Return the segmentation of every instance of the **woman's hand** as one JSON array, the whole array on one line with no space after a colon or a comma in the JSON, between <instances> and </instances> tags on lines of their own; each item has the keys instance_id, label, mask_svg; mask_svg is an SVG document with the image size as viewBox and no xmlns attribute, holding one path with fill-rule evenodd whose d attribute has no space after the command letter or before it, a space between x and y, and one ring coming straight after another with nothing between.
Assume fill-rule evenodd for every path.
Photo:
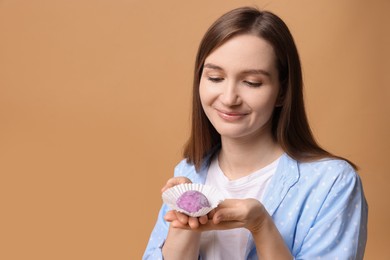
<instances>
[{"instance_id":1,"label":"woman's hand","mask_svg":"<svg viewBox=\"0 0 390 260\"><path fill-rule=\"evenodd\" d=\"M206 224L208 221L208 216L206 215L199 217L191 217L187 215L174 210L168 211L164 218L167 222L171 222L171 226L177 228L187 229L194 230L198 230L198 228L202 225Z\"/></svg>"},{"instance_id":2,"label":"woman's hand","mask_svg":"<svg viewBox=\"0 0 390 260\"><path fill-rule=\"evenodd\" d=\"M165 259L198 259L200 244L200 232L189 232L186 230L174 228L173 225L170 225L167 237L164 244L162 249L162 253ZM164 218L168 221L181 223L180 225L188 226L196 229L196 225L200 223L204 223L203 219L208 217L203 217L202 220L197 218L191 218L186 215L176 211L168 211ZM180 184L187 183L192 183L191 180L185 177L175 177L170 179L169 179L165 185L162 189L162 193L163 192L170 188ZM189 230L193 230L190 227Z\"/></svg>"},{"instance_id":3,"label":"woman's hand","mask_svg":"<svg viewBox=\"0 0 390 260\"><path fill-rule=\"evenodd\" d=\"M212 230L220 230L238 228L242 227L247 229L251 232L258 232L261 228L263 222L265 218L269 217L269 216L264 207L257 199L228 199L223 202L214 210L205 216L197 218L188 217L187 215L174 211L170 211L166 214L165 219L166 221L170 222L173 227L184 229L189 229L201 231Z\"/></svg>"},{"instance_id":4,"label":"woman's hand","mask_svg":"<svg viewBox=\"0 0 390 260\"><path fill-rule=\"evenodd\" d=\"M164 219L169 222L172 222L172 226L175 227L189 226L191 230L192 229L196 229L198 228L200 224L205 224L208 222L208 218L206 215L198 218L192 217L190 217L185 214L181 213L177 211L171 210L165 215ZM161 191L163 192L168 189L177 185L185 183L192 183L191 180L185 177L174 177L170 179L169 179Z\"/></svg>"},{"instance_id":5,"label":"woman's hand","mask_svg":"<svg viewBox=\"0 0 390 260\"><path fill-rule=\"evenodd\" d=\"M208 214L197 218L188 216L185 214L172 210L167 213L164 218L166 221L171 222L172 227L184 229L203 231L208 230L217 230L230 229L242 227L247 229L251 232L255 232L259 230L263 221L268 215L263 205L257 199L226 199L215 209ZM162 192L177 185L185 183L192 183L191 180L185 177L174 177L169 179L162 189Z\"/></svg>"},{"instance_id":6,"label":"woman's hand","mask_svg":"<svg viewBox=\"0 0 390 260\"><path fill-rule=\"evenodd\" d=\"M217 229L222 229L245 228L252 232L256 232L261 229L261 226L265 218L269 216L265 208L258 200L254 199L227 199L220 204L216 209L212 216L212 223L211 227Z\"/></svg>"}]
</instances>

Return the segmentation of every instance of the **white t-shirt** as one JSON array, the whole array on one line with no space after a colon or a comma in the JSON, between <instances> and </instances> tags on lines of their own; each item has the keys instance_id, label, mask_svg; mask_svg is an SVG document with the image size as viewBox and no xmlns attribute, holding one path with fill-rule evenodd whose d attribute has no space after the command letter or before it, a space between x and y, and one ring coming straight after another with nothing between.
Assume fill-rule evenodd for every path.
<instances>
[{"instance_id":1,"label":"white t-shirt","mask_svg":"<svg viewBox=\"0 0 390 260\"><path fill-rule=\"evenodd\" d=\"M225 198L233 198L237 199L254 198L261 202L265 191L272 177L276 170L279 160L279 158L270 164L244 177L234 180L229 180L224 174L219 166L218 160L218 156L215 156L211 162L205 184L214 186L223 193ZM245 259L246 248L250 232L244 228L237 228L237 229L202 232L201 238L200 253L202 259L209 260L242 259Z\"/></svg>"}]
</instances>

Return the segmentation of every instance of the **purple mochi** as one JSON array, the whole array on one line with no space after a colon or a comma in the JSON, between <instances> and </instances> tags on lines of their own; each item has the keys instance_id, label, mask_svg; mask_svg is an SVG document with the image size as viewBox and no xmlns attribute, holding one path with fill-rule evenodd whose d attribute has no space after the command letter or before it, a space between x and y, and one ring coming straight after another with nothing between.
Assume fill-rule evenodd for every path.
<instances>
[{"instance_id":1,"label":"purple mochi","mask_svg":"<svg viewBox=\"0 0 390 260\"><path fill-rule=\"evenodd\" d=\"M208 200L205 195L198 191L192 190L191 191L187 191L182 194L177 200L176 203L178 207L190 213L194 213L205 207L210 207L210 204Z\"/></svg>"}]
</instances>

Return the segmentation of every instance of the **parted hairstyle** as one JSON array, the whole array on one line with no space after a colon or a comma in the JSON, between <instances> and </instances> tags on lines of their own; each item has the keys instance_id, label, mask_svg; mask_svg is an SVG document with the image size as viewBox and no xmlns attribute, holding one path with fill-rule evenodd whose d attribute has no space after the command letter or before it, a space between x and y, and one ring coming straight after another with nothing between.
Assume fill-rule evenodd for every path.
<instances>
[{"instance_id":1,"label":"parted hairstyle","mask_svg":"<svg viewBox=\"0 0 390 260\"><path fill-rule=\"evenodd\" d=\"M304 106L303 91L303 83L300 59L294 40L286 24L276 15L268 11L261 11L252 7L241 7L228 12L215 21L207 31L201 41L196 58L193 83L192 116L191 134L184 148L184 156L188 162L194 164L198 171L204 162L206 156L210 154L221 142L221 138L219 134L210 122L203 110L199 93L199 86L205 60L214 50L230 39L238 35L249 34L257 36L265 40L273 47L276 58L276 62L279 75L280 89L283 101L281 106L275 106L272 117L272 134L275 141L279 143L285 152L291 157L299 161L311 161L326 158L336 158L346 160L356 169L355 165L346 159L332 154L320 147L314 138L309 126Z\"/></svg>"}]
</instances>

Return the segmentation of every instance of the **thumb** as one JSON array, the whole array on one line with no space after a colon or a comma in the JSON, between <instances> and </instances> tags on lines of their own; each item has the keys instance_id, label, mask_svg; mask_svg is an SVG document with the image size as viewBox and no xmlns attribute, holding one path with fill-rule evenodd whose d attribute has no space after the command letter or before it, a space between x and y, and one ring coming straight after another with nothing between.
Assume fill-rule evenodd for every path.
<instances>
[{"instance_id":1,"label":"thumb","mask_svg":"<svg viewBox=\"0 0 390 260\"><path fill-rule=\"evenodd\" d=\"M230 208L222 208L218 210L217 210L213 217L213 222L214 224L218 224L221 222L228 221L232 221L236 220L236 217L233 210Z\"/></svg>"},{"instance_id":2,"label":"thumb","mask_svg":"<svg viewBox=\"0 0 390 260\"><path fill-rule=\"evenodd\" d=\"M217 224L223 221L231 221L236 220L235 211L234 209L236 208L238 203L239 203L239 200L235 199L226 199L219 205L215 211L215 213L212 217L215 224Z\"/></svg>"},{"instance_id":3,"label":"thumb","mask_svg":"<svg viewBox=\"0 0 390 260\"><path fill-rule=\"evenodd\" d=\"M185 177L172 177L174 178L170 178L162 189L161 192L163 192L168 189L174 186L185 183L191 183L193 182L189 179Z\"/></svg>"}]
</instances>

